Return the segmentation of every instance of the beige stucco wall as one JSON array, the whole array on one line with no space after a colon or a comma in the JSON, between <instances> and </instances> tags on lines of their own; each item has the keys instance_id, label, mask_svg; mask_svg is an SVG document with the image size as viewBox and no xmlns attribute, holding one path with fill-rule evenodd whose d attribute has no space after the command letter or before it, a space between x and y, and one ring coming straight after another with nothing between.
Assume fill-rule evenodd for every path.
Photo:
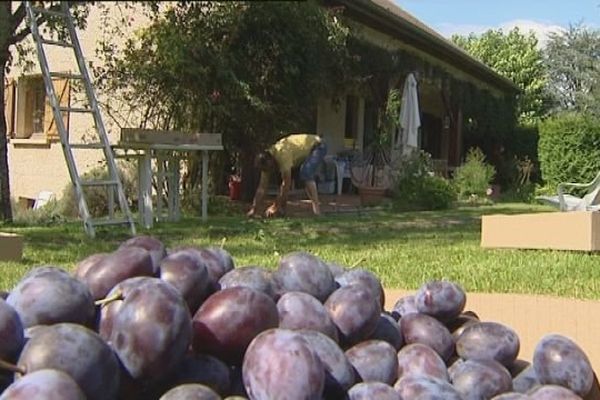
<instances>
[{"instance_id":1,"label":"beige stucco wall","mask_svg":"<svg viewBox=\"0 0 600 400\"><path fill-rule=\"evenodd\" d=\"M35 198L40 191L50 190L59 197L70 179L63 151L60 142L48 143L44 140L24 139L18 140L10 139L8 149L11 190L13 198L24 197ZM87 22L87 28L83 31L78 31L78 36L86 61L98 64L99 61L95 54L97 44L107 33L109 27L101 9L92 5ZM73 51L71 49L54 46L45 46L46 53L51 71L79 73ZM72 142L92 141L95 134L92 115L71 113L69 120L69 134ZM73 151L80 174L98 165L104 158L101 150L78 149ZM131 35L148 21L139 10L135 8L131 10L125 10L125 15L131 23L127 30ZM18 80L19 76L41 74L36 53L33 54L34 66L32 70L22 71L17 61L11 71L9 77ZM115 143L118 139L120 128L103 112L103 118L107 133L111 142ZM71 88L71 106L83 106L84 97ZM121 10L115 3L106 2L107 12L114 17L121 16ZM121 47L128 35L110 37L111 41ZM101 104L112 99L109 94L97 92L98 99ZM29 36L28 41L33 46L33 40Z\"/></svg>"}]
</instances>

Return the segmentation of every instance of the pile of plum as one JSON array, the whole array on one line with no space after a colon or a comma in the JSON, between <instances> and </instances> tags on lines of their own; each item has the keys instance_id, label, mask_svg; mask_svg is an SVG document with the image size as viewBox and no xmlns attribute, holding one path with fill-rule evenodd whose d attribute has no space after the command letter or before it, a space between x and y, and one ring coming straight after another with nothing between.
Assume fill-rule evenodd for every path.
<instances>
[{"instance_id":1,"label":"pile of plum","mask_svg":"<svg viewBox=\"0 0 600 400\"><path fill-rule=\"evenodd\" d=\"M160 239L140 235L123 242L115 252L91 255L80 262L71 273L53 266L40 266L29 271L14 288L0 299L0 399L44 400L109 399L213 400L218 399L284 400L307 399L455 400L496 399L583 399L593 388L594 374L587 356L571 339L553 333L543 337L536 348L531 363L518 359L519 337L510 327L494 322L480 321L474 312L465 311L466 293L456 284L446 280L426 282L415 294L398 299L392 311L384 311L384 291L378 277L364 268L346 268L303 251L284 255L274 271L258 266L234 267L234 259L221 247L183 247L167 251Z\"/></svg>"}]
</instances>

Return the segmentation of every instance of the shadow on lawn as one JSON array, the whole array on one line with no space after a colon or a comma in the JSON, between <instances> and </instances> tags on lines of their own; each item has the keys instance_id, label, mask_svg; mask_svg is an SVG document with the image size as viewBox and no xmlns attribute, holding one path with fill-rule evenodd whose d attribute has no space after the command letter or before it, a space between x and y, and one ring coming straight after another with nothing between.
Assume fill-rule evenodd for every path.
<instances>
[{"instance_id":1,"label":"shadow on lawn","mask_svg":"<svg viewBox=\"0 0 600 400\"><path fill-rule=\"evenodd\" d=\"M211 216L207 222L202 222L200 218L187 217L176 223L159 223L151 230L138 229L138 234L156 236L170 248L186 245L198 246L219 245L226 238L225 248L235 257L264 255L275 250L282 254L290 251L316 248L323 245L356 246L402 243L408 240L436 240L445 245L472 240L478 241L481 215L488 214L514 214L526 212L546 211L546 209L523 205L507 204L494 206L468 207L439 211L394 213L386 211L362 211L349 213L330 213L319 218L309 217L296 217L271 220L247 219L244 215L229 217ZM130 235L125 228L100 230L94 240L86 236L79 221L44 227L12 227L7 230L24 235L26 249L34 249L26 252L22 264L45 263L41 258L50 257L67 262L77 261L93 253L114 251Z\"/></svg>"}]
</instances>

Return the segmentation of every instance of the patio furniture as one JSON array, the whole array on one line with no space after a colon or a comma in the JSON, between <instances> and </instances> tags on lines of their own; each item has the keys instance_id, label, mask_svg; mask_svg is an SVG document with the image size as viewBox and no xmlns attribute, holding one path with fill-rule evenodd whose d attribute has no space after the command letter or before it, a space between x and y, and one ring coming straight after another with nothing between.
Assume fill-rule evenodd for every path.
<instances>
[{"instance_id":1,"label":"patio furniture","mask_svg":"<svg viewBox=\"0 0 600 400\"><path fill-rule=\"evenodd\" d=\"M600 210L600 172L590 183L563 183L559 184L557 190L558 194L554 196L539 196L535 198L541 201L558 207L562 211L596 211ZM586 191L585 195L581 197L575 196L564 192L569 188L578 188Z\"/></svg>"},{"instance_id":2,"label":"patio furniture","mask_svg":"<svg viewBox=\"0 0 600 400\"><path fill-rule=\"evenodd\" d=\"M208 196L208 151L216 151L223 150L221 134L201 133L195 133L127 128L121 128L121 139L117 145L113 145L113 150L118 151L117 158L137 158L139 189L138 203L141 225L147 228L152 228L154 217L152 197L152 159L157 160L157 178L158 184L157 201L157 212L160 219L163 195L163 183L165 178L169 189L167 193L167 208L169 221L177 221L180 217L179 203L180 161L186 153L195 152L201 152L202 156L201 189L201 213L203 222L207 220Z\"/></svg>"}]
</instances>

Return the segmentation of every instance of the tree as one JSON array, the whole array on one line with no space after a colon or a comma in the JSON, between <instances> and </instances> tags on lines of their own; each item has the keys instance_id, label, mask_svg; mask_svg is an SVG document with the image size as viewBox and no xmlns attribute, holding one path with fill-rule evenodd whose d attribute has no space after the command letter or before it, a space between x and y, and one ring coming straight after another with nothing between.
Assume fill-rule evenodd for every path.
<instances>
[{"instance_id":1,"label":"tree","mask_svg":"<svg viewBox=\"0 0 600 400\"><path fill-rule=\"evenodd\" d=\"M174 4L160 13L138 38L132 38L120 55L109 48L104 53L104 66L96 69L96 75L104 77L101 83L103 89L121 93L130 106L143 110L142 125L163 129L217 131L222 133L226 149L239 155L243 178L243 192L248 199L254 188L253 169L254 155L286 131L313 131L315 127L314 117L319 95L333 91L345 75L344 64L346 31L334 14L313 1L302 2L183 2Z\"/></svg>"},{"instance_id":2,"label":"tree","mask_svg":"<svg viewBox=\"0 0 600 400\"><path fill-rule=\"evenodd\" d=\"M518 98L517 108L518 116L521 121L536 121L546 113L548 106L546 90L547 80L546 70L543 63L543 55L541 50L537 48L538 41L533 33L523 34L517 27L506 33L501 30L489 30L479 36L472 34L465 36L456 35L452 36L452 41L498 73L513 81L522 91Z\"/></svg>"},{"instance_id":3,"label":"tree","mask_svg":"<svg viewBox=\"0 0 600 400\"><path fill-rule=\"evenodd\" d=\"M12 211L11 207L7 141L7 126L5 118L4 89L5 78L15 58L13 54L18 53L20 60L26 60L32 49L22 45L24 41L31 33L29 26L26 22L26 11L24 2L5 1L0 3L0 124L0 216L5 221L12 221ZM65 28L61 23L60 18L50 17L46 14L42 14L37 17L38 26L47 26L49 35L65 36ZM77 2L71 6L75 22L78 27L84 27L89 8L85 2ZM36 5L51 10L60 10L60 2L47 1Z\"/></svg>"},{"instance_id":4,"label":"tree","mask_svg":"<svg viewBox=\"0 0 600 400\"><path fill-rule=\"evenodd\" d=\"M587 28L581 25L571 25L567 31L551 34L544 52L544 59L549 75L549 88L555 104L554 110L591 112L597 114L600 96L600 31Z\"/></svg>"}]
</instances>

